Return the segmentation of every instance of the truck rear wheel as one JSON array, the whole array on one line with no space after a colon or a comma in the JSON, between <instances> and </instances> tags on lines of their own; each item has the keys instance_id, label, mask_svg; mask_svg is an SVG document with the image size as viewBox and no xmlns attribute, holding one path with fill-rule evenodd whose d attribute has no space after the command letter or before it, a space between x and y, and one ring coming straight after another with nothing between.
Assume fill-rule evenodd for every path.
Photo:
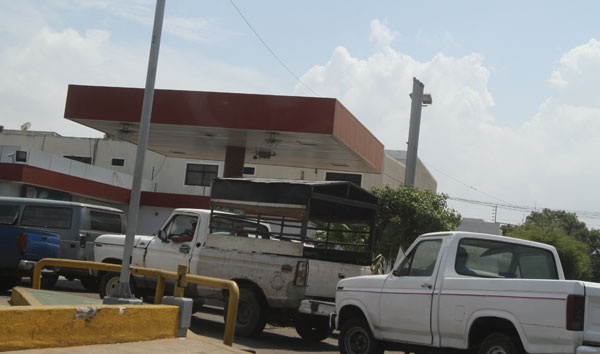
<instances>
[{"instance_id":1,"label":"truck rear wheel","mask_svg":"<svg viewBox=\"0 0 600 354\"><path fill-rule=\"evenodd\" d=\"M520 348L520 346L513 337L501 332L496 332L487 336L482 343L477 353L480 354L520 354L524 352Z\"/></svg>"},{"instance_id":2,"label":"truck rear wheel","mask_svg":"<svg viewBox=\"0 0 600 354\"><path fill-rule=\"evenodd\" d=\"M384 351L382 344L374 338L368 324L365 319L358 317L356 318L352 318L344 322L340 330L338 342L339 349L341 354L382 354Z\"/></svg>"},{"instance_id":3,"label":"truck rear wheel","mask_svg":"<svg viewBox=\"0 0 600 354\"><path fill-rule=\"evenodd\" d=\"M238 305L238 309L236 321L235 334L244 337L249 337L258 335L263 331L266 325L266 318L265 309L256 293L252 290L248 288L242 287L240 290L240 296ZM227 312L227 306L226 304L224 315L226 320Z\"/></svg>"},{"instance_id":4,"label":"truck rear wheel","mask_svg":"<svg viewBox=\"0 0 600 354\"><path fill-rule=\"evenodd\" d=\"M115 296L118 290L120 282L120 274L118 273L108 272L102 276L98 286L98 291L101 298L103 298L106 296ZM134 282L130 278L130 288L132 295L135 294L135 286Z\"/></svg>"},{"instance_id":5,"label":"truck rear wheel","mask_svg":"<svg viewBox=\"0 0 600 354\"><path fill-rule=\"evenodd\" d=\"M312 316L304 314L299 314L295 316L294 320L296 332L305 340L314 342L318 342L323 340L329 337L333 330L334 329L330 328L328 318L324 316Z\"/></svg>"}]
</instances>

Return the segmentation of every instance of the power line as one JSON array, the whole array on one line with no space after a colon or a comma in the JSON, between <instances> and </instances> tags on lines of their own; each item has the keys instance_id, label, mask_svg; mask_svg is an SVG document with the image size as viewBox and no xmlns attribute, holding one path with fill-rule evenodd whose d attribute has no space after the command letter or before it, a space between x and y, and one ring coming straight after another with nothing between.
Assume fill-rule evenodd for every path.
<instances>
[{"instance_id":1,"label":"power line","mask_svg":"<svg viewBox=\"0 0 600 354\"><path fill-rule=\"evenodd\" d=\"M230 0L230 2L235 9L242 18L247 25L263 45L270 53L289 74L295 78L297 82L298 82L310 91L316 96L321 97L319 94L301 80L283 61L269 46L258 33L253 27L245 16L241 11L236 5L233 0Z\"/></svg>"},{"instance_id":2,"label":"power line","mask_svg":"<svg viewBox=\"0 0 600 354\"><path fill-rule=\"evenodd\" d=\"M492 208L500 208L506 210L530 213L542 209L558 210L551 208L545 208L537 206L534 207L530 206L518 205L510 203L492 195L482 191L475 187L461 181L434 167L430 165L427 166L431 168L456 182L465 186L470 189L488 197L492 198L501 202L502 203L483 201L475 200L449 196L448 198L455 201L484 206ZM600 212L576 210L568 210L560 209L566 212L576 214L578 218L582 218L592 220L600 220Z\"/></svg>"}]
</instances>

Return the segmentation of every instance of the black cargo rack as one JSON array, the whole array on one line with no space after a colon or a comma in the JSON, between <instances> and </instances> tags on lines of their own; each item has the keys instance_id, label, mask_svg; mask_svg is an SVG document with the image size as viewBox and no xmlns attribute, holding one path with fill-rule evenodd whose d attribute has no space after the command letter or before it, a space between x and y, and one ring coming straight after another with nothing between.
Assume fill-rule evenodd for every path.
<instances>
[{"instance_id":1,"label":"black cargo rack","mask_svg":"<svg viewBox=\"0 0 600 354\"><path fill-rule=\"evenodd\" d=\"M230 234L262 238L269 237L273 239L304 243L304 257L310 258L367 265L371 263L371 252L374 240L375 217L379 203L378 198L373 194L350 182L342 181L315 181L247 178L220 178L213 181L211 195L211 210L216 211L226 211L232 214L220 214L219 218L240 218L244 220L244 232L237 231ZM249 233L250 225L256 225L255 231ZM268 225L268 237L265 232L265 225ZM216 225L211 225L211 229L216 229Z\"/></svg>"}]
</instances>

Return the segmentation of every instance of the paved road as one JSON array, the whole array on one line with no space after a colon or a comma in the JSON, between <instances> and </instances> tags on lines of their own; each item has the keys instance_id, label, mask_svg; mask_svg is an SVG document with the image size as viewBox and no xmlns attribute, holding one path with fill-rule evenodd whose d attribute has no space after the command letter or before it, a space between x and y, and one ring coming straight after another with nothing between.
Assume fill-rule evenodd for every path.
<instances>
[{"instance_id":1,"label":"paved road","mask_svg":"<svg viewBox=\"0 0 600 354\"><path fill-rule=\"evenodd\" d=\"M322 354L335 354L339 353L337 345L337 332L334 332L330 338L318 343L307 342L301 339L297 334L294 328L288 327L275 327L267 326L264 332L256 338L249 338L235 337L233 342L243 347L249 348L255 351L259 354L283 354L291 352L299 352L309 354L315 353ZM224 332L223 314L221 309L214 307L205 306L202 311L194 314L193 316L190 330L199 335L222 341ZM71 281L61 278L58 282L53 290L58 291L63 291L93 298L98 298L98 294L88 292L82 287L78 281ZM0 292L0 306L8 306L8 301L10 297L10 292ZM18 286L29 287L32 286L28 280L25 280Z\"/></svg>"}]
</instances>

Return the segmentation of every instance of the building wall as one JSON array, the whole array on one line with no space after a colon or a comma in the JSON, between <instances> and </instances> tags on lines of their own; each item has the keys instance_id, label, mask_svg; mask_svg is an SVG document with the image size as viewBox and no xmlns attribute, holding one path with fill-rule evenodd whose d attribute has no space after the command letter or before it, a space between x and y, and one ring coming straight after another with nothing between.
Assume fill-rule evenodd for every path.
<instances>
[{"instance_id":1,"label":"building wall","mask_svg":"<svg viewBox=\"0 0 600 354\"><path fill-rule=\"evenodd\" d=\"M63 137L54 133L26 131L5 131L0 134L0 146L12 145L30 151L31 162L64 173L76 174L82 177L94 179L111 184L130 188L135 166L137 149L136 145L121 140L107 139ZM200 160L167 157L147 150L144 164L143 177L143 190L164 193L209 196L211 191L209 187L185 185L186 166L190 163L218 165L219 177L223 175L224 161ZM383 170L381 174L355 172L361 176L362 187L368 190L386 185L394 188L403 184L405 170L406 152L386 150L383 160ZM341 171L268 165L259 164L251 160L244 165L255 168L255 173L250 177L315 180L325 180L327 172L341 172ZM416 187L436 192L437 183L422 162L418 160L416 174ZM90 159L93 166L59 157L63 156L76 156ZM112 159L123 159L123 166L114 165Z\"/></svg>"}]
</instances>

